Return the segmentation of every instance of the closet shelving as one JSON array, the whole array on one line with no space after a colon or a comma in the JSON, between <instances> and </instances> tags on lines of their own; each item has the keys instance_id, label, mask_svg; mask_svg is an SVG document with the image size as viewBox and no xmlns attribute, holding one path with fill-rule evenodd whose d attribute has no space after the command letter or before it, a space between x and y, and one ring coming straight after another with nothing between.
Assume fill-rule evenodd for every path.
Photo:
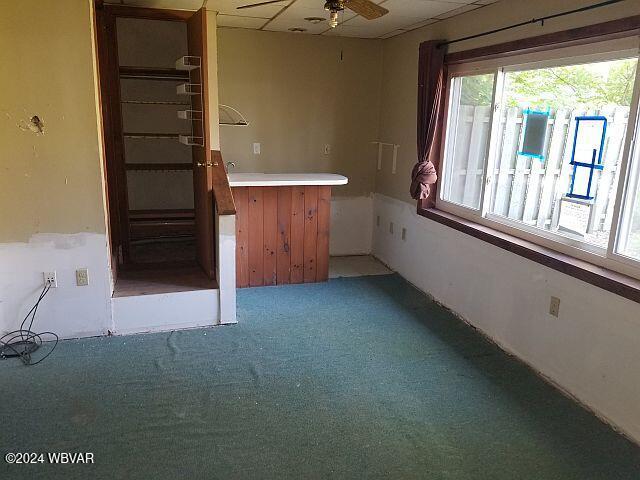
<instances>
[{"instance_id":1,"label":"closet shelving","mask_svg":"<svg viewBox=\"0 0 640 480\"><path fill-rule=\"evenodd\" d=\"M199 102L162 100L120 100L124 104L151 105L164 105L189 106L193 108L177 111L178 119L193 121L202 121L203 104L202 89L201 58L194 56L184 56L175 61L175 68L163 68L128 66L119 66L119 73L120 79L126 79L180 82L176 87L176 95L185 96L190 99L194 96L198 98ZM146 132L123 132L123 138L144 139L175 139L187 146L197 145L202 146L203 142L202 136L195 135L192 123L191 134ZM127 164L126 169L143 170L137 167L132 168ZM148 170L162 170L161 166ZM199 109L194 108L194 103L199 104ZM192 74L197 71L197 75Z\"/></svg>"},{"instance_id":2,"label":"closet shelving","mask_svg":"<svg viewBox=\"0 0 640 480\"><path fill-rule=\"evenodd\" d=\"M170 171L183 170L193 170L193 163L127 163L126 166L126 170L131 171L137 171L141 170L148 171L161 171L166 170Z\"/></svg>"},{"instance_id":3,"label":"closet shelving","mask_svg":"<svg viewBox=\"0 0 640 480\"><path fill-rule=\"evenodd\" d=\"M201 64L202 66L201 58L196 56L184 56L175 61L175 70L186 73L186 82L176 86L176 94L191 97L191 109L182 110L177 112L178 119L186 120L191 122L191 135L179 135L178 140L183 144L189 146L204 146L204 138L202 134L204 126L203 118L204 102L202 88L203 82Z\"/></svg>"},{"instance_id":4,"label":"closet shelving","mask_svg":"<svg viewBox=\"0 0 640 480\"><path fill-rule=\"evenodd\" d=\"M165 83L175 92L169 98L133 99L121 100L122 104L149 106L168 106L169 110L181 121L189 121L190 127L188 133L184 131L172 133L148 131L126 131L122 133L124 139L133 139L140 142L179 142L184 145L204 145L202 135L203 119L202 76L200 70L201 61L200 57L186 56L175 61L175 68L163 68L124 66L119 67L119 76L121 80L138 80ZM128 208L129 238L135 245L179 240L195 236L195 218L193 209L169 209L135 210ZM133 173L149 172L155 175L164 175L173 172L189 172L193 170L193 162L184 160L172 163L155 161L151 157L137 162L124 162L125 171ZM153 114L156 110L149 110L149 114Z\"/></svg>"},{"instance_id":5,"label":"closet shelving","mask_svg":"<svg viewBox=\"0 0 640 480\"><path fill-rule=\"evenodd\" d=\"M189 81L189 77L188 72L181 70L169 68L136 67L129 66L121 66L119 69L120 79L145 79L154 80L177 81L182 80Z\"/></svg>"}]
</instances>

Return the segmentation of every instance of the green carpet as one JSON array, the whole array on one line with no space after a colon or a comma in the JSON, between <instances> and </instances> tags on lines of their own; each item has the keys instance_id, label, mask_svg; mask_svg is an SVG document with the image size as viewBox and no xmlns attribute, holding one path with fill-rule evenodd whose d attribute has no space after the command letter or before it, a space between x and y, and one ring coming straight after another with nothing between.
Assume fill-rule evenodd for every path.
<instances>
[{"instance_id":1,"label":"green carpet","mask_svg":"<svg viewBox=\"0 0 640 480\"><path fill-rule=\"evenodd\" d=\"M361 479L612 480L640 479L640 449L541 380L522 364L508 356L395 275L331 280L320 284L239 290L239 325L167 333L64 341L44 363L27 369L17 361L0 361L0 380L3 387L0 451L43 452L53 451L94 452L95 465L0 465L0 478L49 479Z\"/></svg>"}]
</instances>

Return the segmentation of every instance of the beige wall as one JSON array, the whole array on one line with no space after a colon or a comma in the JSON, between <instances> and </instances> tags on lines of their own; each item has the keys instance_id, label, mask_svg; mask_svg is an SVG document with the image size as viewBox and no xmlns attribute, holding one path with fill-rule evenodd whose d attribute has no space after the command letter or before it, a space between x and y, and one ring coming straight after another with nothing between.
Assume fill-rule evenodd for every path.
<instances>
[{"instance_id":1,"label":"beige wall","mask_svg":"<svg viewBox=\"0 0 640 480\"><path fill-rule=\"evenodd\" d=\"M225 161L236 162L236 172L323 172L340 173L349 177L349 186L334 188L337 195L366 195L372 192L377 148L370 143L377 138L380 95L381 41L349 39L223 28L218 28L218 65L220 102L238 109L251 124L247 127L221 127L221 148ZM253 155L252 142L261 142L261 155ZM331 144L331 154L324 155L324 144Z\"/></svg>"},{"instance_id":2,"label":"beige wall","mask_svg":"<svg viewBox=\"0 0 640 480\"><path fill-rule=\"evenodd\" d=\"M405 201L412 202L408 192L410 172L416 160L417 56L420 42L431 39L451 39L474 34L535 18L592 4L593 0L538 0L534 2L529 0L503 0L486 7L390 39L383 42L383 73L380 122L380 137L383 141L399 144L397 175L392 175L389 162L385 162L383 170L377 173L375 182L376 192ZM546 21L543 28L539 24L526 26L473 40L453 44L448 51L457 51L607 21L640 13L640 7L637 0L629 0L622 3L586 12Z\"/></svg>"},{"instance_id":3,"label":"beige wall","mask_svg":"<svg viewBox=\"0 0 640 480\"><path fill-rule=\"evenodd\" d=\"M5 2L0 20L0 64L3 68L0 81L0 242L24 241L36 233L104 232L105 228L94 76L92 22L89 0L60 0L52 3L39 0L25 0L18 2ZM40 136L25 127L32 115L37 115L44 122L45 134Z\"/></svg>"}]
</instances>

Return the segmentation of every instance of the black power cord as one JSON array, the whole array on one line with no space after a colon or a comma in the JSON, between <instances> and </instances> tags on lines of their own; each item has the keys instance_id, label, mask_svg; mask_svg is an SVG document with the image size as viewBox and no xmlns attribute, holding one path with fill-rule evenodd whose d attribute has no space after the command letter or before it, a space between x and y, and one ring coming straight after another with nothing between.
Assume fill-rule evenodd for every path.
<instances>
[{"instance_id":1,"label":"black power cord","mask_svg":"<svg viewBox=\"0 0 640 480\"><path fill-rule=\"evenodd\" d=\"M58 335L52 332L46 332L36 333L31 330L35 319L38 307L51 288L51 284L46 284L40 294L38 299L34 305L24 318L19 329L7 333L0 338L0 359L19 357L25 365L36 365L48 357L55 349L58 343L59 339ZM31 354L40 348L43 343L43 336L47 335L54 337L55 343L49 352L37 361L32 362ZM25 329L25 324L30 317L29 324Z\"/></svg>"}]
</instances>

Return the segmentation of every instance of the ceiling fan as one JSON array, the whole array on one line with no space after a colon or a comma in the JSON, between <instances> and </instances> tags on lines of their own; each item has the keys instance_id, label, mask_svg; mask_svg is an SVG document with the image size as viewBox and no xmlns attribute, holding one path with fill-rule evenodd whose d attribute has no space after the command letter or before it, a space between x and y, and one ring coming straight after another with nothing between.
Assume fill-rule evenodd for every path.
<instances>
[{"instance_id":1,"label":"ceiling fan","mask_svg":"<svg viewBox=\"0 0 640 480\"><path fill-rule=\"evenodd\" d=\"M338 13L347 8L368 20L376 19L388 13L389 11L369 0L327 0L323 8L330 12L329 26L334 29L338 23ZM263 2L245 5L237 7L237 9L247 9L270 4L283 2L285 0L269 0Z\"/></svg>"}]
</instances>

